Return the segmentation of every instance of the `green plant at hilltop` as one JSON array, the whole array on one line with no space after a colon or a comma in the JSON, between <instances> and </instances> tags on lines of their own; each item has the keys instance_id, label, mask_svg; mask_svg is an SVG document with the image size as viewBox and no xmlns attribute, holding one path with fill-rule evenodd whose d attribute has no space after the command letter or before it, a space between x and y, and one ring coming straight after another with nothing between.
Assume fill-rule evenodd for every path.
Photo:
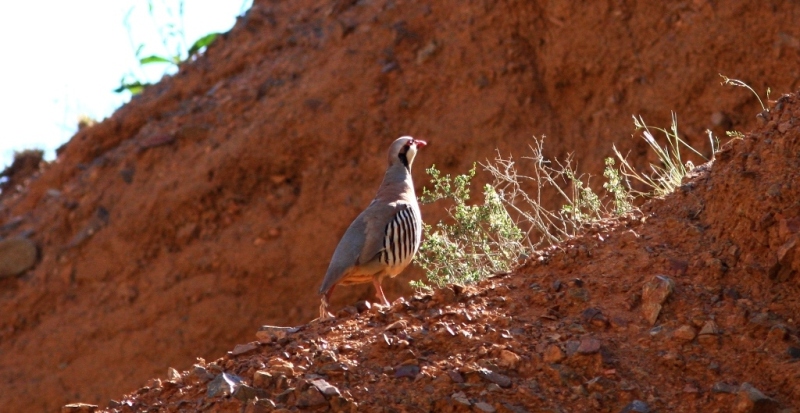
<instances>
[{"instance_id":1,"label":"green plant at hilltop","mask_svg":"<svg viewBox=\"0 0 800 413\"><path fill-rule=\"evenodd\" d=\"M153 52L152 46L134 42L130 20L131 16L135 8L130 9L123 20L128 33L130 42L139 65L140 73L136 74L132 71L122 77L119 87L113 91L120 93L127 91L134 95L140 93L152 83L146 81L142 69L146 66L165 65L161 75L176 70L181 63L194 58L201 53L212 43L216 40L220 33L207 33L189 45L186 38L184 19L184 0L171 1L167 0L147 0L147 12L155 27L160 41L161 52ZM251 0L243 0L241 10L245 9Z\"/></svg>"}]
</instances>

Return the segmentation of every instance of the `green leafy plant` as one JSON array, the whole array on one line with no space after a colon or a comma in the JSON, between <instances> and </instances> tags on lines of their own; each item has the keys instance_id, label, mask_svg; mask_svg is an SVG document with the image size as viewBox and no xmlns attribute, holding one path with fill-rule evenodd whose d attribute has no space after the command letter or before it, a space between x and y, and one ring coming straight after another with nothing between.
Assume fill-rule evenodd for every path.
<instances>
[{"instance_id":1,"label":"green leafy plant","mask_svg":"<svg viewBox=\"0 0 800 413\"><path fill-rule=\"evenodd\" d=\"M162 51L158 53L151 52L145 55L148 46L143 43L136 44L133 39L130 17L135 8L130 8L123 21L127 29L130 41L140 68L153 65L165 65L162 75L177 69L180 63L193 58L201 53L218 37L220 33L210 33L202 36L190 44L186 40L184 20L184 0L173 2L166 0L159 1L149 0L147 4L148 13L156 29L161 42ZM143 72L138 75L131 71L122 77L119 87L113 91L120 93L127 91L134 95L140 93L152 83L143 80Z\"/></svg>"},{"instance_id":2,"label":"green leafy plant","mask_svg":"<svg viewBox=\"0 0 800 413\"><path fill-rule=\"evenodd\" d=\"M469 206L471 180L476 176L475 164L468 173L452 178L448 175L442 176L435 166L428 169L433 189L424 188L420 201L425 204L446 200L453 204L448 210L450 223L439 222L434 226L424 224L424 237L416 262L425 270L428 283L421 281L412 282L412 286L423 289L454 283L460 284L478 281L494 273L512 270L520 260L541 246L556 246L601 221L613 220L638 211L636 204L638 199L668 194L676 189L687 172L694 168L691 162L684 162L683 151L688 151L704 159L708 159L679 137L677 118L673 112L670 129L650 128L641 117L634 117L634 125L659 159L659 164L650 164L650 173L641 173L612 145L620 164L618 168L614 158L605 158L603 193L596 193L590 184L590 176L576 173L571 154L564 161L548 160L543 154L543 139L536 139L530 147L532 155L524 158L530 174L519 173L515 159L499 155L492 161L481 165L494 178L492 184L483 187L484 202ZM719 141L708 131L712 155L718 151ZM631 180L643 183L650 190L637 192L631 185ZM662 132L668 142L663 147L656 139L652 131ZM549 208L543 201L554 197L561 208Z\"/></svg>"},{"instance_id":3,"label":"green leafy plant","mask_svg":"<svg viewBox=\"0 0 800 413\"><path fill-rule=\"evenodd\" d=\"M450 283L468 283L478 281L493 273L508 271L524 253L525 249L521 243L523 234L510 217L497 193L491 185L485 185L483 189L484 202L474 205L467 205L470 198L470 183L476 172L475 164L467 174L452 178L448 175L442 176L434 165L426 171L431 177L432 191L425 187L419 201L425 204L447 199L454 205L447 210L454 223L439 222L434 226L423 224L424 238L416 262L425 270L430 283L440 286ZM419 288L429 288L428 284L420 282L412 282L412 286Z\"/></svg>"}]
</instances>

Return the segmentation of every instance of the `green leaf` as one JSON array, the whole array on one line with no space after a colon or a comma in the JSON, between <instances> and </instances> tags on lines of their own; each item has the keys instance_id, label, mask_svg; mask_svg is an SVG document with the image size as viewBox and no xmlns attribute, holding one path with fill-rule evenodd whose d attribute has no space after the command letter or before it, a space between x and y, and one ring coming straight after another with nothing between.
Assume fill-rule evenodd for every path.
<instances>
[{"instance_id":1,"label":"green leaf","mask_svg":"<svg viewBox=\"0 0 800 413\"><path fill-rule=\"evenodd\" d=\"M156 55L150 55L152 56L145 57L140 59L140 64L143 65L154 63L160 63L175 64L175 62L171 59Z\"/></svg>"},{"instance_id":2,"label":"green leaf","mask_svg":"<svg viewBox=\"0 0 800 413\"><path fill-rule=\"evenodd\" d=\"M210 45L221 33L210 33L202 37L196 41L190 48L188 52L188 56L190 57L198 53L201 49Z\"/></svg>"},{"instance_id":3,"label":"green leaf","mask_svg":"<svg viewBox=\"0 0 800 413\"><path fill-rule=\"evenodd\" d=\"M122 93L128 91L133 95L137 95L143 91L146 86L150 86L150 83L143 83L137 80L132 82L121 82L121 84L118 88L114 89L114 93Z\"/></svg>"}]
</instances>

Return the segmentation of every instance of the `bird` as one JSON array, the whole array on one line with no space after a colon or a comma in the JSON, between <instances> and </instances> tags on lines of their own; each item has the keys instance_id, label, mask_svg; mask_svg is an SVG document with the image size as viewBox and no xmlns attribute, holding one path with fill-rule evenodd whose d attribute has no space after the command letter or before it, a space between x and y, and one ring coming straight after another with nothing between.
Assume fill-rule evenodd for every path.
<instances>
[{"instance_id":1,"label":"bird","mask_svg":"<svg viewBox=\"0 0 800 413\"><path fill-rule=\"evenodd\" d=\"M422 227L422 220L413 184L411 170L412 164L419 149L427 145L425 141L402 135L391 144L388 151L388 167L375 197L364 211L360 213L350 225L339 242L334 252L319 291L321 296L320 318L325 319L333 317L328 311L330 298L336 285L348 285L372 282L376 292L376 296L382 305L390 305L380 285L385 277L396 277L409 265L420 246Z\"/></svg>"}]
</instances>

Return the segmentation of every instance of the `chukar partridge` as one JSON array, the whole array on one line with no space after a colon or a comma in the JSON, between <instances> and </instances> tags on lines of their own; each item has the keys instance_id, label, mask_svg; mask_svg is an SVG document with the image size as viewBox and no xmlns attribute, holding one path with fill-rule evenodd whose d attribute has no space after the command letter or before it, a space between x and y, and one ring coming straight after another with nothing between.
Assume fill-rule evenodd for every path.
<instances>
[{"instance_id":1,"label":"chukar partridge","mask_svg":"<svg viewBox=\"0 0 800 413\"><path fill-rule=\"evenodd\" d=\"M336 248L319 291L322 296L320 310L320 318L332 317L328 311L329 301L335 286L372 282L375 288L377 297L383 305L389 305L381 286L382 280L386 277L393 277L401 273L410 262L419 248L422 230L420 213L412 180L411 167L418 149L426 145L426 142L407 136L403 136L394 141L388 149L388 168L375 197L369 205L349 226Z\"/></svg>"}]
</instances>

